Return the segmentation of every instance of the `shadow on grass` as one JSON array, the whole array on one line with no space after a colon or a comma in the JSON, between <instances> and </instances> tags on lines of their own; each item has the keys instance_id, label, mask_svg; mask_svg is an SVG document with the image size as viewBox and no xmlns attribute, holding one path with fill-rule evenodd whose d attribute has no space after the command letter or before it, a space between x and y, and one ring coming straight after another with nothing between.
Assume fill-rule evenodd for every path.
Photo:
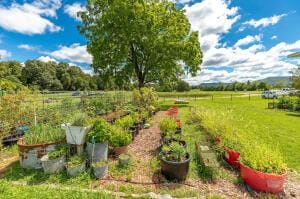
<instances>
[{"instance_id":1,"label":"shadow on grass","mask_svg":"<svg viewBox=\"0 0 300 199\"><path fill-rule=\"evenodd\" d=\"M288 116L299 117L300 117L300 113L287 113L286 115Z\"/></svg>"},{"instance_id":2,"label":"shadow on grass","mask_svg":"<svg viewBox=\"0 0 300 199\"><path fill-rule=\"evenodd\" d=\"M85 185L89 185L92 179L90 170L89 170L85 172L81 173L74 177L70 177L68 176L66 171L56 174L48 174L44 173L42 169L37 170L31 169L25 169L21 167L19 162L14 164L13 164L10 169L9 169L2 178L8 181L21 181L26 183L30 185L34 185L46 183L55 183L68 184Z\"/></svg>"}]
</instances>

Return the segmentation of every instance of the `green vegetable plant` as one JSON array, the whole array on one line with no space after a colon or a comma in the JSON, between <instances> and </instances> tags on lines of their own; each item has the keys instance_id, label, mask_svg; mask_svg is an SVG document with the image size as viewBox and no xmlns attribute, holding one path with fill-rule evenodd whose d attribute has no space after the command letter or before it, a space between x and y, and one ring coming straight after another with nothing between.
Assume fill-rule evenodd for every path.
<instances>
[{"instance_id":1,"label":"green vegetable plant","mask_svg":"<svg viewBox=\"0 0 300 199\"><path fill-rule=\"evenodd\" d=\"M110 140L112 131L112 125L108 123L108 122L103 119L99 119L95 120L91 131L87 134L87 140L91 143L100 143L107 142Z\"/></svg>"},{"instance_id":2,"label":"green vegetable plant","mask_svg":"<svg viewBox=\"0 0 300 199\"><path fill-rule=\"evenodd\" d=\"M162 157L163 158L168 161L181 162L185 160L186 160L187 155L187 151L185 147L183 147L180 143L176 142L172 142L168 145L163 145L161 153Z\"/></svg>"},{"instance_id":3,"label":"green vegetable plant","mask_svg":"<svg viewBox=\"0 0 300 199\"><path fill-rule=\"evenodd\" d=\"M130 116L132 119L134 123L135 124L136 124L140 123L141 119L139 114L136 112L132 112L130 115Z\"/></svg>"},{"instance_id":4,"label":"green vegetable plant","mask_svg":"<svg viewBox=\"0 0 300 199\"><path fill-rule=\"evenodd\" d=\"M61 144L63 145L57 145L54 151L49 152L48 155L49 160L57 159L58 158L62 156L67 154L69 150L69 149L68 145L67 145Z\"/></svg>"},{"instance_id":5,"label":"green vegetable plant","mask_svg":"<svg viewBox=\"0 0 300 199\"><path fill-rule=\"evenodd\" d=\"M115 123L115 125L120 127L125 130L129 130L131 126L132 127L134 125L134 121L130 115L129 115L127 116L126 116L117 120Z\"/></svg>"},{"instance_id":6,"label":"green vegetable plant","mask_svg":"<svg viewBox=\"0 0 300 199\"><path fill-rule=\"evenodd\" d=\"M113 126L112 129L111 137L110 139L110 143L112 147L120 147L129 145L132 141L132 136L129 132L125 131L119 127L115 126Z\"/></svg>"},{"instance_id":7,"label":"green vegetable plant","mask_svg":"<svg viewBox=\"0 0 300 199\"><path fill-rule=\"evenodd\" d=\"M25 134L24 139L24 143L28 145L40 144L44 144L52 142L62 141L65 137L65 134L63 130L62 129L50 127L49 125L41 124L42 125L32 126L30 127L29 131Z\"/></svg>"},{"instance_id":8,"label":"green vegetable plant","mask_svg":"<svg viewBox=\"0 0 300 199\"><path fill-rule=\"evenodd\" d=\"M71 156L68 160L66 164L66 167L72 168L82 164L86 159L84 155L73 155L75 156Z\"/></svg>"}]
</instances>

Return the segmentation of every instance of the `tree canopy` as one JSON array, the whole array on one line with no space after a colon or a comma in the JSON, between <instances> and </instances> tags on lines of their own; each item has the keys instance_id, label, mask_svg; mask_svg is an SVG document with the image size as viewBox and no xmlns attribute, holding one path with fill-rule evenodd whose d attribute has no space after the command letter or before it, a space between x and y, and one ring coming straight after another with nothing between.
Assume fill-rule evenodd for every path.
<instances>
[{"instance_id":1,"label":"tree canopy","mask_svg":"<svg viewBox=\"0 0 300 199\"><path fill-rule=\"evenodd\" d=\"M138 87L142 87L149 83L170 82L177 78L185 72L195 76L202 62L202 54L198 38L198 32L192 31L190 24L182 9L177 8L175 4L166 0L116 0L112 1L102 0L88 0L86 11L80 13L83 23L79 28L80 32L88 39L87 50L93 57L93 66L96 72L104 79L118 81L119 84L128 82L137 83Z\"/></svg>"}]
</instances>

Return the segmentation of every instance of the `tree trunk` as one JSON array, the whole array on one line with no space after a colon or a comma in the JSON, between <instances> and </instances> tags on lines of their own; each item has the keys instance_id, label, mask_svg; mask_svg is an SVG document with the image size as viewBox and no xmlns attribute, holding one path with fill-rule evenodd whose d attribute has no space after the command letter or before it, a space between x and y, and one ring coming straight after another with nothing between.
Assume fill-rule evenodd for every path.
<instances>
[{"instance_id":1,"label":"tree trunk","mask_svg":"<svg viewBox=\"0 0 300 199\"><path fill-rule=\"evenodd\" d=\"M145 79L143 73L143 72L140 66L139 66L136 54L135 49L133 44L131 44L131 52L132 60L134 67L135 71L138 81L138 87L139 89L143 87L144 87L145 83Z\"/></svg>"}]
</instances>

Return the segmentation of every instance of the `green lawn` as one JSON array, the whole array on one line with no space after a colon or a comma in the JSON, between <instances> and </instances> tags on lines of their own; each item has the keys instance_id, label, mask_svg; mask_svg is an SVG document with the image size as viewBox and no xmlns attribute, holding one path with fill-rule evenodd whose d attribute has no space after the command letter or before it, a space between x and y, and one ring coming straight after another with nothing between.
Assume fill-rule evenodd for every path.
<instances>
[{"instance_id":1,"label":"green lawn","mask_svg":"<svg viewBox=\"0 0 300 199\"><path fill-rule=\"evenodd\" d=\"M288 166L290 168L300 171L300 113L293 113L285 111L267 109L268 100L264 100L257 97L252 97L250 101L248 98L234 98L232 101L229 99L199 100L191 100L190 106L209 108L218 111L230 111L234 119L234 125L239 131L239 133L245 133L250 131L257 139L270 145L278 146L281 151ZM165 104L172 104L172 102L165 102ZM187 109L188 108L183 108L182 110Z\"/></svg>"}]
</instances>

